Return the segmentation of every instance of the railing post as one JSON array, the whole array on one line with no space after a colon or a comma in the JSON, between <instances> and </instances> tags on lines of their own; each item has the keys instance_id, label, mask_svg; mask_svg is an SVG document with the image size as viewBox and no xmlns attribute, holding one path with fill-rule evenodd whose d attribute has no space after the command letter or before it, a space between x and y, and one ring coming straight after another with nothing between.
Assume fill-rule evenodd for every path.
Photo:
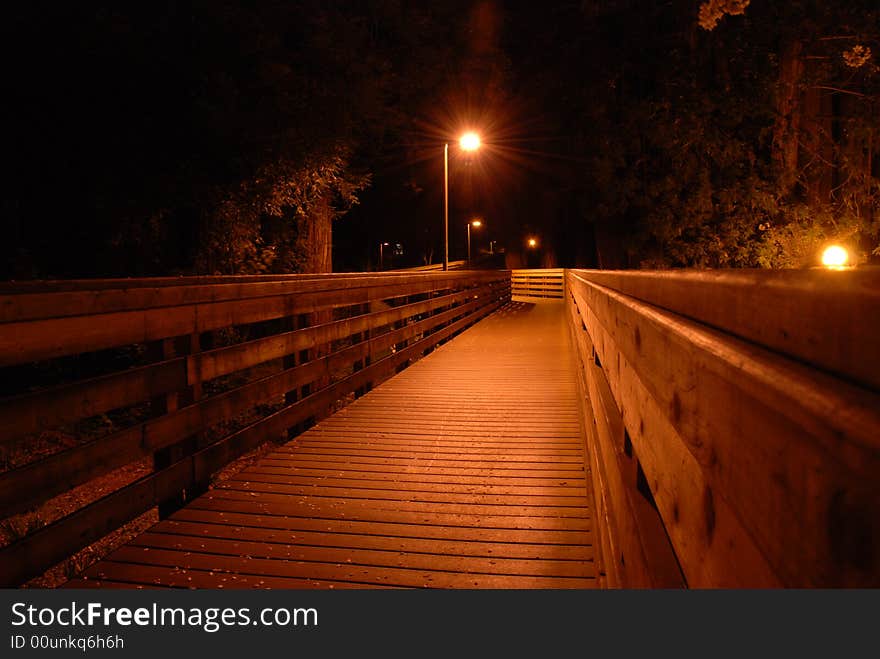
<instances>
[{"instance_id":1,"label":"railing post","mask_svg":"<svg viewBox=\"0 0 880 659\"><path fill-rule=\"evenodd\" d=\"M196 452L205 440L205 433L203 432L185 438L169 446L163 447L153 453L153 471L160 471ZM203 388L202 383L199 378L190 387L151 399L151 410L156 417L167 414L194 403L202 398ZM197 354L200 350L200 340L198 332L193 334L163 339L152 344L150 350L156 360L166 360L174 357ZM159 517L164 519L207 488L207 483L197 483L193 472L188 486L183 490L159 503L158 508Z\"/></svg>"},{"instance_id":2,"label":"railing post","mask_svg":"<svg viewBox=\"0 0 880 659\"><path fill-rule=\"evenodd\" d=\"M282 319L281 324L281 331L286 332L294 331L298 328L298 318L295 314ZM282 358L282 370L292 369L298 365L298 353L292 352ZM285 392L284 397L284 405L287 406L294 404L299 400L299 388ZM294 438L298 433L298 427L294 426L286 429L282 434L281 441L288 441Z\"/></svg>"},{"instance_id":3,"label":"railing post","mask_svg":"<svg viewBox=\"0 0 880 659\"><path fill-rule=\"evenodd\" d=\"M408 319L405 318L392 324L392 330L396 330L405 327L408 323ZM399 351L404 349L408 346L409 342L407 339L394 345L394 352ZM409 364L409 360L403 362L396 367L396 372L398 373L405 369ZM411 301L411 296L405 296L400 301L398 306L402 306L407 304Z\"/></svg>"},{"instance_id":4,"label":"railing post","mask_svg":"<svg viewBox=\"0 0 880 659\"><path fill-rule=\"evenodd\" d=\"M372 363L370 352L360 360L356 361L353 365L353 372L361 370L367 367ZM371 330L367 329L353 337L353 340L361 342L369 342L371 335ZM355 389L355 398L361 397L372 388L370 383L367 383ZM368 302L359 306L358 310L361 315L365 315L371 313L371 304Z\"/></svg>"},{"instance_id":5,"label":"railing post","mask_svg":"<svg viewBox=\"0 0 880 659\"><path fill-rule=\"evenodd\" d=\"M313 312L310 316L311 326L324 325L331 321L334 313L332 309L325 309ZM321 342L316 344L315 348L310 353L312 359L320 359L330 354L332 347L330 343ZM331 373L325 373L312 383L311 392L314 393L323 389L330 385L331 381ZM311 426L328 416L332 411L330 406L317 410L314 417L308 420Z\"/></svg>"},{"instance_id":6,"label":"railing post","mask_svg":"<svg viewBox=\"0 0 880 659\"><path fill-rule=\"evenodd\" d=\"M297 325L299 329L310 327L314 322L315 313L311 313L299 314L297 318ZM299 353L299 364L307 363L315 358L315 348L301 350ZM296 426L296 434L300 434L314 424L314 416L304 420ZM301 385L299 397L301 399L305 398L313 392L314 381Z\"/></svg>"}]
</instances>

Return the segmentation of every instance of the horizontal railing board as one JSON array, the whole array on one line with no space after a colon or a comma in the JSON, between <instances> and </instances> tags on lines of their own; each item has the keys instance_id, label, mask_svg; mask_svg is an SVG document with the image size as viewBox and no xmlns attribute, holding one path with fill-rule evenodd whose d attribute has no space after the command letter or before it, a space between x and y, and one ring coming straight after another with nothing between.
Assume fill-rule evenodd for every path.
<instances>
[{"instance_id":1,"label":"horizontal railing board","mask_svg":"<svg viewBox=\"0 0 880 659\"><path fill-rule=\"evenodd\" d=\"M149 342L169 337L198 333L230 326L247 324L315 311L403 296L451 289L454 282L467 283L467 278L457 274L409 275L410 280L414 277L423 277L420 283L373 287L364 285L349 289L315 291L207 302L75 316L13 322L0 324L0 367L127 345ZM470 282L478 283L500 279L499 275L489 276L480 274Z\"/></svg>"},{"instance_id":2,"label":"horizontal railing board","mask_svg":"<svg viewBox=\"0 0 880 659\"><path fill-rule=\"evenodd\" d=\"M499 272L478 271L470 272L408 273L384 273L301 275L263 278L259 276L225 278L217 283L210 283L198 278L181 278L177 284L161 286L146 285L140 280L98 280L105 286L92 289L88 280L80 282L82 286L66 290L34 291L25 285L0 282L0 323L63 317L196 304L329 291L338 292L349 289L384 287L425 288L425 281L442 282L471 281L497 279Z\"/></svg>"},{"instance_id":3,"label":"horizontal railing board","mask_svg":"<svg viewBox=\"0 0 880 659\"><path fill-rule=\"evenodd\" d=\"M435 272L443 270L443 263L436 263L438 264L433 264L408 268L395 269L395 272ZM457 270L464 269L467 263L466 259L457 261L449 261L448 266L448 270Z\"/></svg>"},{"instance_id":4,"label":"horizontal railing board","mask_svg":"<svg viewBox=\"0 0 880 659\"><path fill-rule=\"evenodd\" d=\"M493 285L487 285L399 306L259 339L224 348L206 351L187 357L188 379L190 383L200 380L206 380L290 354L298 350L312 348L319 344L344 339L372 328L384 326L409 317L434 311L442 307L460 303L469 298L490 293Z\"/></svg>"},{"instance_id":5,"label":"horizontal railing board","mask_svg":"<svg viewBox=\"0 0 880 659\"><path fill-rule=\"evenodd\" d=\"M844 271L822 269L798 270L651 271L575 271L595 282L635 298L714 327L839 375L880 391L880 317L880 268L857 268Z\"/></svg>"},{"instance_id":6,"label":"horizontal railing board","mask_svg":"<svg viewBox=\"0 0 880 659\"><path fill-rule=\"evenodd\" d=\"M59 386L7 398L0 400L0 446L22 436L84 419L109 411L125 407L162 394L180 390L188 386L186 357L172 359Z\"/></svg>"},{"instance_id":7,"label":"horizontal railing board","mask_svg":"<svg viewBox=\"0 0 880 659\"><path fill-rule=\"evenodd\" d=\"M699 358L704 366L728 378L745 393L761 400L780 414L808 430L828 451L854 471L877 475L880 446L880 396L757 346L739 340L735 337L642 303L595 284L584 282L589 287L578 289L577 295L589 290L588 305L597 314L597 302L604 304L617 314L618 323L624 317L645 319L664 346L672 343L676 350L684 350L686 345L692 352L690 359ZM650 354L641 347L644 336L636 339L634 322L633 335L617 338L622 347L631 345L634 353L647 372L649 361L662 359L663 355ZM664 388L662 376L657 375L656 393L662 392L671 402L670 381ZM714 418L695 415L692 422L695 426Z\"/></svg>"},{"instance_id":8,"label":"horizontal railing board","mask_svg":"<svg viewBox=\"0 0 880 659\"><path fill-rule=\"evenodd\" d=\"M270 282L293 282L317 279L344 278L363 276L374 276L378 273L356 273L309 273L266 275L201 275L127 278L51 280L14 280L0 282L0 294L17 294L39 292L93 291L111 289L149 288L179 286L209 285L239 283Z\"/></svg>"},{"instance_id":9,"label":"horizontal railing board","mask_svg":"<svg viewBox=\"0 0 880 659\"><path fill-rule=\"evenodd\" d=\"M494 285L490 284L426 300L288 332L111 374L71 384L0 400L0 445L24 434L86 418L189 386L325 343L346 338L375 326L382 326L413 315L429 312L441 307L462 302L472 296L491 293Z\"/></svg>"}]
</instances>

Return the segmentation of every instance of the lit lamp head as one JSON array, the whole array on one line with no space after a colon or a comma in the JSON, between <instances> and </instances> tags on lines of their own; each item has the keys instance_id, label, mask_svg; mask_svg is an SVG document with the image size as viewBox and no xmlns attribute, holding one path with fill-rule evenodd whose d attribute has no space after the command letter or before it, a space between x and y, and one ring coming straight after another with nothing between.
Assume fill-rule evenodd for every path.
<instances>
[{"instance_id":1,"label":"lit lamp head","mask_svg":"<svg viewBox=\"0 0 880 659\"><path fill-rule=\"evenodd\" d=\"M537 246L537 239L533 238L529 238L527 242L529 248L534 248Z\"/></svg>"},{"instance_id":2,"label":"lit lamp head","mask_svg":"<svg viewBox=\"0 0 880 659\"><path fill-rule=\"evenodd\" d=\"M474 227L477 228L482 226L482 222L478 219L473 219L470 224Z\"/></svg>"},{"instance_id":3,"label":"lit lamp head","mask_svg":"<svg viewBox=\"0 0 880 659\"><path fill-rule=\"evenodd\" d=\"M848 265L849 257L847 250L843 247L839 245L831 245L825 249L822 255L822 263L826 268L839 270L844 268Z\"/></svg>"},{"instance_id":4,"label":"lit lamp head","mask_svg":"<svg viewBox=\"0 0 880 659\"><path fill-rule=\"evenodd\" d=\"M467 132L460 138L459 143L462 150L467 151L476 151L481 145L480 137L474 132Z\"/></svg>"}]
</instances>

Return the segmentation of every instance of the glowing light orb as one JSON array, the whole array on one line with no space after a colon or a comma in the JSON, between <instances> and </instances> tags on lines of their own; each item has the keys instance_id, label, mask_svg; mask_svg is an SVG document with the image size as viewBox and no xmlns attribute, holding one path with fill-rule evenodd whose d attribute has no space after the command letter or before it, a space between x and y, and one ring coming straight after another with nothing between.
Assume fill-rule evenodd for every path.
<instances>
[{"instance_id":1,"label":"glowing light orb","mask_svg":"<svg viewBox=\"0 0 880 659\"><path fill-rule=\"evenodd\" d=\"M822 264L829 268L842 268L847 265L849 257L847 250L839 245L831 245L825 249L822 255Z\"/></svg>"},{"instance_id":2,"label":"glowing light orb","mask_svg":"<svg viewBox=\"0 0 880 659\"><path fill-rule=\"evenodd\" d=\"M481 143L480 138L475 132L467 132L460 139L460 147L466 151L473 151L479 148Z\"/></svg>"}]
</instances>

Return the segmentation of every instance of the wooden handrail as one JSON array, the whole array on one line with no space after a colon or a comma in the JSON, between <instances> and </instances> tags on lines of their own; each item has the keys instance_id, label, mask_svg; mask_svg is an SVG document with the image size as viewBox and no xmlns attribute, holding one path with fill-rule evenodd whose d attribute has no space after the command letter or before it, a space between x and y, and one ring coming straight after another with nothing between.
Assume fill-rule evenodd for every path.
<instances>
[{"instance_id":1,"label":"wooden handrail","mask_svg":"<svg viewBox=\"0 0 880 659\"><path fill-rule=\"evenodd\" d=\"M688 584L697 587L847 587L880 585L880 390L876 385L880 276L879 272L727 272L711 273L572 271L567 272L568 303L591 415L601 420L588 423L595 479L603 484L597 508L609 531L603 545L621 585L649 586L664 566L651 565L658 538L645 531L638 508L644 500L655 506L674 556ZM625 472L634 459L634 474Z\"/></svg>"},{"instance_id":2,"label":"wooden handrail","mask_svg":"<svg viewBox=\"0 0 880 659\"><path fill-rule=\"evenodd\" d=\"M54 282L0 286L0 366L22 369L32 362L65 358L66 369L74 371L80 354L102 350L109 372L0 399L0 447L14 445L54 428L73 424L114 410L147 406L153 412L132 424L0 472L0 517L23 513L57 495L126 465L154 456L153 472L23 537L0 550L0 585L20 584L154 506L199 492L217 470L257 445L323 415L349 393L366 390L509 300L509 272L458 272L270 277L99 281L90 289L87 282ZM235 327L241 336L215 348L205 341ZM248 424L238 430L217 431L246 413ZM123 351L148 356L117 365Z\"/></svg>"}]
</instances>

